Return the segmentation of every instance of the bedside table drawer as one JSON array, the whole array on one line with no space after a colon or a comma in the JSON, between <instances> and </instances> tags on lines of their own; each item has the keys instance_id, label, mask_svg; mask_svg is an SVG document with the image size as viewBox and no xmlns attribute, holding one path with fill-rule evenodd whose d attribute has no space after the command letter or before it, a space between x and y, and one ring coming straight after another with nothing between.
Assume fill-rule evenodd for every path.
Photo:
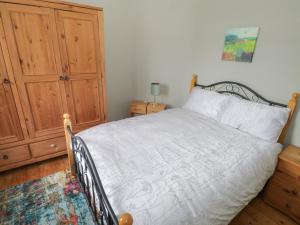
<instances>
[{"instance_id":1,"label":"bedside table drawer","mask_svg":"<svg viewBox=\"0 0 300 225\"><path fill-rule=\"evenodd\" d=\"M147 114L149 114L163 111L164 109L165 111L166 105L157 103L158 104L154 105L151 103L149 105L148 103L147 110Z\"/></svg>"},{"instance_id":2,"label":"bedside table drawer","mask_svg":"<svg viewBox=\"0 0 300 225\"><path fill-rule=\"evenodd\" d=\"M146 114L146 106L136 105L131 105L130 110L131 113L142 114Z\"/></svg>"},{"instance_id":3,"label":"bedside table drawer","mask_svg":"<svg viewBox=\"0 0 300 225\"><path fill-rule=\"evenodd\" d=\"M264 200L273 206L294 219L298 222L300 222L300 187L299 180L293 178L283 173L279 172L275 172L275 173L268 185L265 191L264 196Z\"/></svg>"},{"instance_id":4,"label":"bedside table drawer","mask_svg":"<svg viewBox=\"0 0 300 225\"><path fill-rule=\"evenodd\" d=\"M289 162L281 160L279 162L276 170L288 175L294 178L299 180L300 183L300 169L299 165L293 164Z\"/></svg>"},{"instance_id":5,"label":"bedside table drawer","mask_svg":"<svg viewBox=\"0 0 300 225\"><path fill-rule=\"evenodd\" d=\"M277 165L277 170L289 175L299 180L300 183L300 149L293 146L289 146L280 154L279 158L278 167Z\"/></svg>"},{"instance_id":6,"label":"bedside table drawer","mask_svg":"<svg viewBox=\"0 0 300 225\"><path fill-rule=\"evenodd\" d=\"M130 106L130 113L133 114L146 114L147 105L148 104L142 101L132 101L131 105Z\"/></svg>"}]
</instances>

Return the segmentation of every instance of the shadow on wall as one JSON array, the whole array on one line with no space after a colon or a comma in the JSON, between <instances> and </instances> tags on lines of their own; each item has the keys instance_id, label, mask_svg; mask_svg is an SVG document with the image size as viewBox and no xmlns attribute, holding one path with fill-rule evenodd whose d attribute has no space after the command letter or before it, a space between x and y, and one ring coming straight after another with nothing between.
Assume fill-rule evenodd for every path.
<instances>
[{"instance_id":1,"label":"shadow on wall","mask_svg":"<svg viewBox=\"0 0 300 225\"><path fill-rule=\"evenodd\" d=\"M168 97L169 92L169 88L168 85L164 84L160 84L161 92L161 96L164 97Z\"/></svg>"}]
</instances>

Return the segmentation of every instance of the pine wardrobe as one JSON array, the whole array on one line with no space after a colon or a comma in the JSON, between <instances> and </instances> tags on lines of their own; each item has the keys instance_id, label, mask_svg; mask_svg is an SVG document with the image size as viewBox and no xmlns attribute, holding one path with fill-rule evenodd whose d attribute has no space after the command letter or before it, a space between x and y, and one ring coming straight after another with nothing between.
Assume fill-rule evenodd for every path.
<instances>
[{"instance_id":1,"label":"pine wardrobe","mask_svg":"<svg viewBox=\"0 0 300 225\"><path fill-rule=\"evenodd\" d=\"M101 8L57 1L58 0L8 0L0 1L0 134L0 172L9 169L66 154L66 147L63 126L63 113L67 112L71 114L73 129L77 131L105 122L107 117L106 106L104 66L103 33L103 12Z\"/></svg>"}]
</instances>

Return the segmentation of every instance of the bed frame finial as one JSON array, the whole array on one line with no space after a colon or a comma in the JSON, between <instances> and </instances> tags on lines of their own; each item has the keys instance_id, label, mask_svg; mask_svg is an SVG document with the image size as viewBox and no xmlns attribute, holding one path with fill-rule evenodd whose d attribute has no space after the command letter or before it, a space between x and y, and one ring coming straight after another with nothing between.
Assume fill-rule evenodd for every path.
<instances>
[{"instance_id":1,"label":"bed frame finial","mask_svg":"<svg viewBox=\"0 0 300 225\"><path fill-rule=\"evenodd\" d=\"M190 88L189 92L191 92L194 87L196 86L197 82L197 77L198 75L194 73L192 76L192 79L190 84Z\"/></svg>"},{"instance_id":2,"label":"bed frame finial","mask_svg":"<svg viewBox=\"0 0 300 225\"><path fill-rule=\"evenodd\" d=\"M72 143L71 136L68 130L68 126L72 132L72 126L70 118L70 114L66 113L64 115L63 113L64 123L64 128L66 140L67 149L69 165L70 167L72 176L76 176L75 166L74 161L74 157L72 147Z\"/></svg>"},{"instance_id":3,"label":"bed frame finial","mask_svg":"<svg viewBox=\"0 0 300 225\"><path fill-rule=\"evenodd\" d=\"M298 99L300 95L300 93L295 92L292 94L292 98L294 98L295 100L299 100Z\"/></svg>"},{"instance_id":4,"label":"bed frame finial","mask_svg":"<svg viewBox=\"0 0 300 225\"><path fill-rule=\"evenodd\" d=\"M291 110L290 113L288 120L279 137L278 142L282 144L284 144L286 136L287 136L289 126L292 120L294 112L295 112L297 105L297 104L300 94L296 92L295 91L292 95L292 96L288 103L288 108Z\"/></svg>"},{"instance_id":5,"label":"bed frame finial","mask_svg":"<svg viewBox=\"0 0 300 225\"><path fill-rule=\"evenodd\" d=\"M133 223L133 218L130 213L125 213L121 215L119 219L119 225L132 225Z\"/></svg>"}]
</instances>

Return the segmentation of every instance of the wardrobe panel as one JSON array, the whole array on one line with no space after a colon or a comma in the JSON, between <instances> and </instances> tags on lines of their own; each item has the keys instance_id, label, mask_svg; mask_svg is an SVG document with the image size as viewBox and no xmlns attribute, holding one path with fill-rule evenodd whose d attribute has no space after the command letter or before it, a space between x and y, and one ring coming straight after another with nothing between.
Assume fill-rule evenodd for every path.
<instances>
[{"instance_id":1,"label":"wardrobe panel","mask_svg":"<svg viewBox=\"0 0 300 225\"><path fill-rule=\"evenodd\" d=\"M0 72L0 81L1 79L0 88L0 144L16 141L22 140L23 136L17 112L15 103L13 98L12 91L10 87L9 79L6 77ZM4 70L3 65L0 65L0 70Z\"/></svg>"},{"instance_id":2,"label":"wardrobe panel","mask_svg":"<svg viewBox=\"0 0 300 225\"><path fill-rule=\"evenodd\" d=\"M84 74L95 73L97 72L96 57L96 49L97 47L95 37L95 33L93 23L93 21L79 18L71 18L65 17L62 22L63 22L64 31L66 42L65 40L66 46L68 59L70 67L70 75Z\"/></svg>"},{"instance_id":3,"label":"wardrobe panel","mask_svg":"<svg viewBox=\"0 0 300 225\"><path fill-rule=\"evenodd\" d=\"M50 25L51 26L49 15L47 12L43 13L40 11L36 12L35 10L26 10L22 10L14 11L15 10L10 11L10 17L13 28L15 40L18 52L20 62L23 73L23 75L28 76L37 76L44 75L57 74L57 71L55 59L55 55L53 47L53 42Z\"/></svg>"},{"instance_id":4,"label":"wardrobe panel","mask_svg":"<svg viewBox=\"0 0 300 225\"><path fill-rule=\"evenodd\" d=\"M100 115L99 94L99 90L98 81L95 79L82 79L78 80L71 80L70 82L71 90L75 107L75 118L74 118L77 124L100 120Z\"/></svg>"},{"instance_id":5,"label":"wardrobe panel","mask_svg":"<svg viewBox=\"0 0 300 225\"><path fill-rule=\"evenodd\" d=\"M26 83L26 87L28 98L30 102L30 108L32 112L34 120L35 130L38 131L61 127L63 111L62 106L60 93L60 89L59 85L57 81L50 81L46 82L31 82Z\"/></svg>"},{"instance_id":6,"label":"wardrobe panel","mask_svg":"<svg viewBox=\"0 0 300 225\"><path fill-rule=\"evenodd\" d=\"M63 131L61 119L63 112L67 112L64 84L61 64L54 13L53 9L23 5L3 4L1 8L4 24L4 28L7 35L8 44L12 59L14 63L15 76L20 94L23 109L29 132L31 138L42 136Z\"/></svg>"},{"instance_id":7,"label":"wardrobe panel","mask_svg":"<svg viewBox=\"0 0 300 225\"><path fill-rule=\"evenodd\" d=\"M102 69L103 59L101 55L101 44L99 35L100 31L100 26L97 15L81 13L69 12L57 10L56 13L57 29L59 33L59 41L61 52L64 73L67 78L65 82L66 88L68 106L73 124L75 129L80 129L88 124L97 124L105 121L104 98L104 92L102 80Z\"/></svg>"},{"instance_id":8,"label":"wardrobe panel","mask_svg":"<svg viewBox=\"0 0 300 225\"><path fill-rule=\"evenodd\" d=\"M5 63L2 49L3 47L0 42L0 144L8 143L15 141L19 141L23 139L23 135L21 127L19 118L17 112L17 110L12 91L11 86L14 82L9 79ZM0 19L0 26L2 26L2 22ZM0 33L4 30L0 29Z\"/></svg>"}]
</instances>

